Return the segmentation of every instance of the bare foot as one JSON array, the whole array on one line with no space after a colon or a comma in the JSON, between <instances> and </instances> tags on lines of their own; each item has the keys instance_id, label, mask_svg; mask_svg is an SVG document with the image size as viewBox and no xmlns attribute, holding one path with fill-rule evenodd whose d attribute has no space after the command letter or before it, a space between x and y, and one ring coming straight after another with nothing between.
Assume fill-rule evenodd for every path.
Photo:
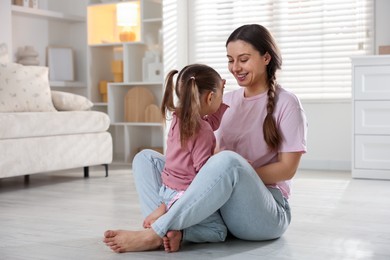
<instances>
[{"instance_id":1,"label":"bare foot","mask_svg":"<svg viewBox=\"0 0 390 260\"><path fill-rule=\"evenodd\" d=\"M161 238L155 233L153 229L147 229L140 231L115 230L109 230L104 233L104 238L103 242L115 252L120 253L126 252L145 251L153 250L157 249L161 246L163 242Z\"/></svg>"},{"instance_id":2,"label":"bare foot","mask_svg":"<svg viewBox=\"0 0 390 260\"><path fill-rule=\"evenodd\" d=\"M163 202L158 208L145 218L144 222L143 223L143 227L146 228L150 228L152 223L156 221L159 217L166 213L166 206Z\"/></svg>"},{"instance_id":3,"label":"bare foot","mask_svg":"<svg viewBox=\"0 0 390 260\"><path fill-rule=\"evenodd\" d=\"M182 232L180 231L174 230L172 231L168 231L166 235L163 239L163 243L165 251L168 252L175 252L179 250L180 248L182 236Z\"/></svg>"}]
</instances>

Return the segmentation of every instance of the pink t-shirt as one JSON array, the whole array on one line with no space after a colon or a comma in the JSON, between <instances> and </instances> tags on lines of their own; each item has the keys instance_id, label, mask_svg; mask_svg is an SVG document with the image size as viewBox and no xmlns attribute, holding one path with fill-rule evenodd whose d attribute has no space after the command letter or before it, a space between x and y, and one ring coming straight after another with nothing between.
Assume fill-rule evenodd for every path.
<instances>
[{"instance_id":1,"label":"pink t-shirt","mask_svg":"<svg viewBox=\"0 0 390 260\"><path fill-rule=\"evenodd\" d=\"M220 125L221 119L228 106L223 103L215 114L206 117L200 122L201 126L198 134L189 140L188 141L185 148L181 147L180 139L179 120L174 112L167 139L166 162L162 174L162 180L164 184L170 188L178 191L182 191L186 190L200 169L214 153L216 142L214 132Z\"/></svg>"},{"instance_id":2,"label":"pink t-shirt","mask_svg":"<svg viewBox=\"0 0 390 260\"><path fill-rule=\"evenodd\" d=\"M269 151L266 143L263 137L263 122L266 115L266 106L268 97L266 92L253 97L244 98L244 88L229 92L224 95L224 102L231 107L227 110L223 118L219 129L216 134L220 150L230 150L236 152L252 163L253 167L257 168L270 163L277 162L278 152L306 152L306 137L307 127L306 118L300 102L295 95L280 87L276 90L276 104L274 114L277 126L282 136L283 140L278 151ZM269 186L279 188L282 192L284 197L288 198L290 194L290 181L284 181Z\"/></svg>"}]
</instances>

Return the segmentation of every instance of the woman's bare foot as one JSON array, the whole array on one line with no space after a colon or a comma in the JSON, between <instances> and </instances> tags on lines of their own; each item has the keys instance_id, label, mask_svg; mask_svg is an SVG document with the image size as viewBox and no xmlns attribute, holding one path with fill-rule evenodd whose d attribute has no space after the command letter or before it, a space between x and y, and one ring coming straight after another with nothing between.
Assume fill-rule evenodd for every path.
<instances>
[{"instance_id":1,"label":"woman's bare foot","mask_svg":"<svg viewBox=\"0 0 390 260\"><path fill-rule=\"evenodd\" d=\"M175 252L179 250L180 248L182 237L182 232L180 231L174 230L172 231L168 231L166 235L163 239L163 243L165 251L168 252Z\"/></svg>"},{"instance_id":2,"label":"woman's bare foot","mask_svg":"<svg viewBox=\"0 0 390 260\"><path fill-rule=\"evenodd\" d=\"M153 229L148 229L140 231L115 230L109 230L104 233L104 238L103 242L114 251L118 253L128 252L143 251L155 250L159 248L163 244L163 240L155 233Z\"/></svg>"},{"instance_id":3,"label":"woman's bare foot","mask_svg":"<svg viewBox=\"0 0 390 260\"><path fill-rule=\"evenodd\" d=\"M166 213L166 206L163 202L160 206L149 215L146 217L143 223L143 227L146 228L150 228L153 222L154 222L161 216Z\"/></svg>"}]
</instances>

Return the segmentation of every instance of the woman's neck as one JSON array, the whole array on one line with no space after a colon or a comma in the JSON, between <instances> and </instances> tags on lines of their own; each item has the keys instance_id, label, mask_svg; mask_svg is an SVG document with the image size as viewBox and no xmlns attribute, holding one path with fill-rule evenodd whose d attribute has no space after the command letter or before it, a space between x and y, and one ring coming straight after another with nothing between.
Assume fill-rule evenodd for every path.
<instances>
[{"instance_id":1,"label":"woman's neck","mask_svg":"<svg viewBox=\"0 0 390 260\"><path fill-rule=\"evenodd\" d=\"M267 84L262 84L258 86L246 86L244 90L244 96L247 97L252 97L263 93L269 90Z\"/></svg>"}]
</instances>

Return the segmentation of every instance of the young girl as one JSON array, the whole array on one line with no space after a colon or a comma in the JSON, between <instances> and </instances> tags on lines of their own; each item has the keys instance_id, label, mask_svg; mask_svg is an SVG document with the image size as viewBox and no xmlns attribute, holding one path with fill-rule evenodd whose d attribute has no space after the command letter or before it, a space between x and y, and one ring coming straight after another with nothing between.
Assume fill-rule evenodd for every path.
<instances>
[{"instance_id":1,"label":"young girl","mask_svg":"<svg viewBox=\"0 0 390 260\"><path fill-rule=\"evenodd\" d=\"M166 86L161 109L163 117L167 118L167 111L172 112L172 120L167 139L167 146L165 167L162 172L162 180L163 184L160 190L160 195L162 200L161 205L146 218L143 224L144 228L150 228L152 223L167 211L180 197L191 183L195 176L208 159L213 155L216 144L216 139L213 132L219 128L221 119L228 106L222 103L223 90L225 82L215 70L208 66L199 64L193 64L183 68L177 77L176 84L173 84L173 77L179 71L175 70L168 73L166 81ZM212 226L205 225L203 232L209 233L210 242L216 242L225 240L227 230L218 212L214 215L211 222ZM174 91L178 99L177 105L174 104ZM197 242L196 236L190 241Z\"/></svg>"}]
</instances>

